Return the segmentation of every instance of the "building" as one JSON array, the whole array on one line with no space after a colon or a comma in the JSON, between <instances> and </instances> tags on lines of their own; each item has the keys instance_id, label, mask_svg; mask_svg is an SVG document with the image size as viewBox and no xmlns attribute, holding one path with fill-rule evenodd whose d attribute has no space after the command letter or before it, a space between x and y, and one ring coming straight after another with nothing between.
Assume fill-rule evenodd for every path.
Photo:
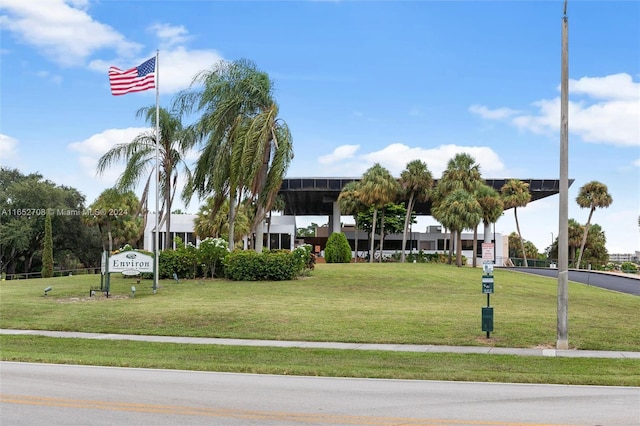
<instances>
[{"instance_id":1,"label":"building","mask_svg":"<svg viewBox=\"0 0 640 426\"><path fill-rule=\"evenodd\" d=\"M629 262L638 263L640 260L640 251L636 251L634 254L628 253L623 254L619 253L609 254L609 261L615 263L620 263Z\"/></svg>"},{"instance_id":2,"label":"building","mask_svg":"<svg viewBox=\"0 0 640 426\"><path fill-rule=\"evenodd\" d=\"M337 200L342 189L347 183L360 180L356 178L285 178L282 183L279 194L285 201L285 209L282 216L272 216L270 226L265 220L263 247L274 249L278 248L291 249L303 241L295 239L296 231L295 217L300 216L328 216L328 227L318 230L322 234L310 239L315 251L321 252L328 237L332 232L344 232L354 249L356 237L355 229L341 228L341 213ZM429 253L449 251L449 244L445 248L445 241L451 241L439 226L430 226L423 232L412 232L407 245L407 250ZM171 215L171 242L178 236L184 241L198 246L199 242L193 231L195 215ZM532 202L557 194L559 190L559 181L552 179L519 179L528 184ZM487 240L495 243L494 256L496 265L503 265L508 257L508 238L494 232ZM401 250L402 235L385 236L384 254L392 254ZM462 252L471 264L474 254L473 233L462 233ZM154 244L153 228L155 223L155 217L150 213L144 237L144 246L146 250L153 250ZM362 256L362 251L368 249L368 236L360 230L357 234L358 252L353 255ZM416 203L415 212L419 215L431 215L431 202ZM509 179L485 179L486 184L499 191ZM475 249L475 255L481 262L484 236L480 233L477 238L478 245ZM164 246L165 231L160 229L160 247ZM248 248L248 240L244 239L244 249ZM573 179L569 179L569 185L573 184Z\"/></svg>"},{"instance_id":3,"label":"building","mask_svg":"<svg viewBox=\"0 0 640 426\"><path fill-rule=\"evenodd\" d=\"M295 217L291 216L273 216L271 219L271 226L269 227L266 220L264 227L265 231L263 245L266 248L277 249L294 249L296 227L295 222ZM190 243L196 246L200 244L200 239L194 234L196 214L171 214L171 222L170 239L172 248L176 248L176 237L179 237L185 244ZM153 231L155 224L155 214L149 214L144 234L144 249L150 251L154 251L155 245L155 235ZM159 246L163 249L166 236L165 227L161 225L159 236ZM245 250L248 246L248 240L246 237L243 242ZM269 233L267 238L267 229L269 228Z\"/></svg>"}]
</instances>

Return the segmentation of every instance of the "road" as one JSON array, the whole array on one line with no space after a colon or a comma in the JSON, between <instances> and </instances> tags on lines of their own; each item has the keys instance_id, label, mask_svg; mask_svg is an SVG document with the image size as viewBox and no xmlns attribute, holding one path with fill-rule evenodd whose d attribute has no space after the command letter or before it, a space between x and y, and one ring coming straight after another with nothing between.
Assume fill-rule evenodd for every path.
<instances>
[{"instance_id":1,"label":"road","mask_svg":"<svg viewBox=\"0 0 640 426\"><path fill-rule=\"evenodd\" d=\"M640 425L640 388L451 382L301 377L100 367L2 362L0 366L0 422L4 425L134 425L292 425L305 424L416 425L556 425L560 424L585 425Z\"/></svg>"},{"instance_id":2,"label":"road","mask_svg":"<svg viewBox=\"0 0 640 426\"><path fill-rule=\"evenodd\" d=\"M590 271L585 271L569 270L568 280L607 289L624 293L636 295L640 295L640 279L616 274L607 274ZM530 268L516 267L507 269L523 272L557 278L558 270L550 268Z\"/></svg>"}]
</instances>

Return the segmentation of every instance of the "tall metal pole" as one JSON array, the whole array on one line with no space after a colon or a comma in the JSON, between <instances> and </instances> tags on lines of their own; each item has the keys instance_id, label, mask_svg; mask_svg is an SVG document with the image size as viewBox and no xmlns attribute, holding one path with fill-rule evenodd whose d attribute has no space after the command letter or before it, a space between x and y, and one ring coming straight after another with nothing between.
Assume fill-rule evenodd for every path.
<instances>
[{"instance_id":1,"label":"tall metal pole","mask_svg":"<svg viewBox=\"0 0 640 426\"><path fill-rule=\"evenodd\" d=\"M155 257L154 261L155 265L155 269L153 287L153 293L155 294L158 287L159 277L159 256L160 252L159 247L159 191L160 182L159 161L160 128L159 123L159 50L157 50L156 55L155 85L156 89L156 140L155 163L156 190L155 199L155 236L154 234L155 242L155 251L154 253Z\"/></svg>"},{"instance_id":2,"label":"tall metal pole","mask_svg":"<svg viewBox=\"0 0 640 426\"><path fill-rule=\"evenodd\" d=\"M564 2L564 15L562 19L562 47L561 70L561 112L560 135L560 170L559 193L559 222L558 245L558 278L557 301L557 349L562 350L568 349L568 31L567 0Z\"/></svg>"}]
</instances>

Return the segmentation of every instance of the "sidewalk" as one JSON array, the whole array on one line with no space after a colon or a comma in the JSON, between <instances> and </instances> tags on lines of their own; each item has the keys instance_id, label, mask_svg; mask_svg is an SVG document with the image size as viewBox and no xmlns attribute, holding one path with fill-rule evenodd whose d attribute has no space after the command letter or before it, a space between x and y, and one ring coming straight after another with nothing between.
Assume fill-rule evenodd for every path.
<instances>
[{"instance_id":1,"label":"sidewalk","mask_svg":"<svg viewBox=\"0 0 640 426\"><path fill-rule=\"evenodd\" d=\"M0 329L0 334L11 335L28 335L67 338L80 338L102 340L120 340L167 343L220 345L251 346L288 348L311 348L334 349L391 351L434 353L452 353L475 354L534 356L578 358L605 358L628 359L640 359L640 352L542 349L510 348L470 346L407 345L403 344L373 344L324 342L282 341L274 340L257 340L160 336L153 336L73 332L26 330Z\"/></svg>"}]
</instances>

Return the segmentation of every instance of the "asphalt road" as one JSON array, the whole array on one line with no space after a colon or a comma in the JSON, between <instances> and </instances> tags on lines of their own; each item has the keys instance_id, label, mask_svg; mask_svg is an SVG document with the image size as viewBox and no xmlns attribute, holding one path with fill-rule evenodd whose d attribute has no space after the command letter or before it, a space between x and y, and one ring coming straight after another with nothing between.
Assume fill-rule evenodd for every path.
<instances>
[{"instance_id":1,"label":"asphalt road","mask_svg":"<svg viewBox=\"0 0 640 426\"><path fill-rule=\"evenodd\" d=\"M568 280L628 294L640 295L640 279L614 274L607 274L591 271L575 271L569 270ZM557 278L558 274L558 270L549 268L522 268L516 267L507 269L518 271Z\"/></svg>"},{"instance_id":2,"label":"asphalt road","mask_svg":"<svg viewBox=\"0 0 640 426\"><path fill-rule=\"evenodd\" d=\"M13 426L30 425L273 425L320 424L399 425L548 425L553 424L592 425L640 425L640 388L419 381L300 377L100 367L2 362L0 366L0 424Z\"/></svg>"}]
</instances>

